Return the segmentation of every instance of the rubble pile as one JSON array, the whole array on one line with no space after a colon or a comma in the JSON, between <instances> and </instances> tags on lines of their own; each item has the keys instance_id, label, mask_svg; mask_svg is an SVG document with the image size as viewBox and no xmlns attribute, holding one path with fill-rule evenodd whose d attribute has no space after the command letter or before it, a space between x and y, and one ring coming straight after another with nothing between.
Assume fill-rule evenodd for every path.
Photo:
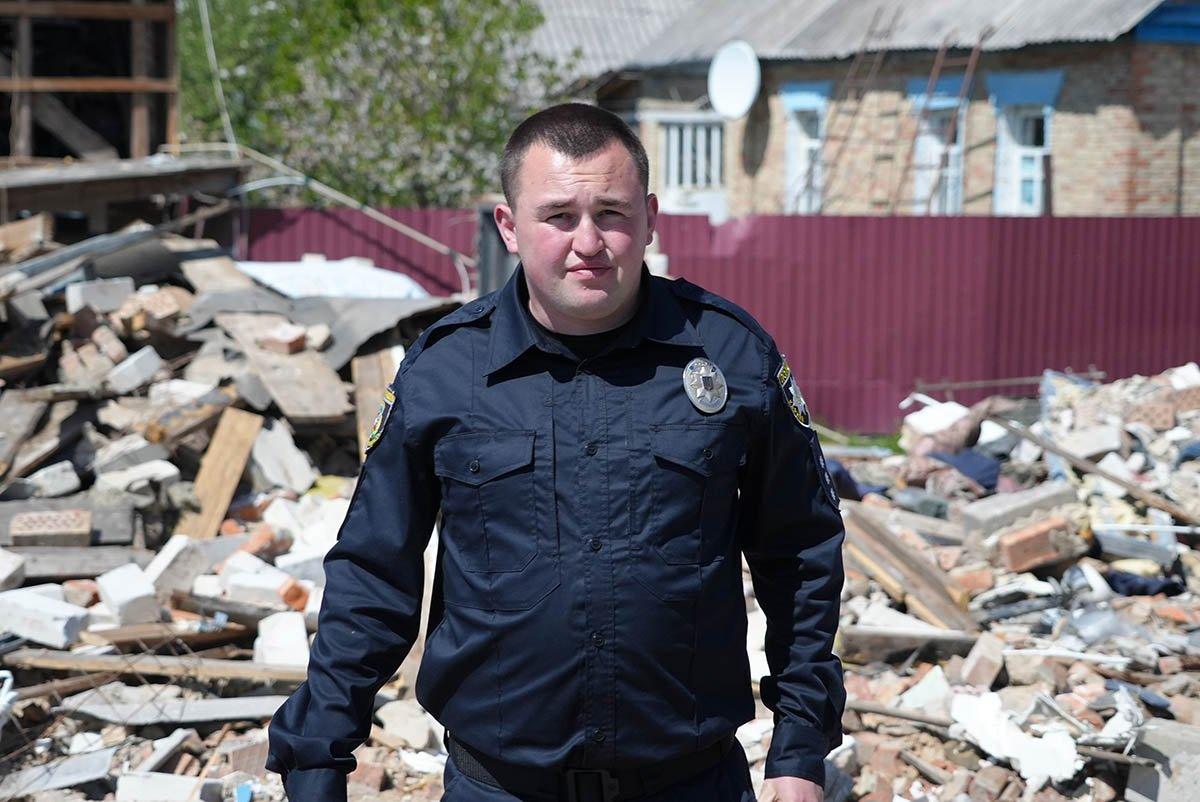
<instances>
[{"instance_id":1,"label":"rubble pile","mask_svg":"<svg viewBox=\"0 0 1200 802\"><path fill-rule=\"evenodd\" d=\"M211 241L166 234L142 225L66 247L53 242L46 220L0 226L10 260L0 271L0 563L0 799L282 800L278 778L265 772L266 723L303 677L324 583L322 562L348 509L366 437L406 345L431 321L458 305L453 299L430 298L411 279L356 259L330 263L316 255L294 264L234 263ZM352 781L356 793L399 799L440 798L443 755L439 726L411 699L411 668L382 690L375 729ZM37 232L38 240L20 244L24 231Z\"/></svg>"},{"instance_id":2,"label":"rubble pile","mask_svg":"<svg viewBox=\"0 0 1200 802\"><path fill-rule=\"evenodd\" d=\"M1046 372L1037 399L989 399L971 407L919 397L925 407L905 417L898 455L878 446L840 445L827 437L826 455L843 499L847 577L837 649L846 669L845 743L828 757L826 800L989 802L1000 800L1180 801L1200 799L1200 553L1194 549L1200 528L1200 367L1189 364L1155 375L1100 384L1067 374ZM766 622L754 604L747 574L751 658L758 676L766 670L761 647ZM753 758L764 758L771 727L763 718L738 733Z\"/></svg>"}]
</instances>

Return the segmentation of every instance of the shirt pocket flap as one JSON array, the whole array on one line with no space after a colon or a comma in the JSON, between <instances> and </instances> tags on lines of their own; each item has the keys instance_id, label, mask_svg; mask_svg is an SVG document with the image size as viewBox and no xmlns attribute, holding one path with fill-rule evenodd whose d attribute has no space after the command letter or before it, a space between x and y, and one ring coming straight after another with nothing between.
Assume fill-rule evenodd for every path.
<instances>
[{"instance_id":1,"label":"shirt pocket flap","mask_svg":"<svg viewBox=\"0 0 1200 802\"><path fill-rule=\"evenodd\" d=\"M527 466L533 461L534 431L503 431L455 435L445 438L436 446L434 456L435 472L440 476L451 478L468 485L477 486Z\"/></svg>"},{"instance_id":2,"label":"shirt pocket flap","mask_svg":"<svg viewBox=\"0 0 1200 802\"><path fill-rule=\"evenodd\" d=\"M682 466L707 477L712 476L714 471L731 467L742 462L744 455L740 437L735 437L733 432L723 425L710 424L659 425L651 427L651 450L656 457L674 464Z\"/></svg>"}]
</instances>

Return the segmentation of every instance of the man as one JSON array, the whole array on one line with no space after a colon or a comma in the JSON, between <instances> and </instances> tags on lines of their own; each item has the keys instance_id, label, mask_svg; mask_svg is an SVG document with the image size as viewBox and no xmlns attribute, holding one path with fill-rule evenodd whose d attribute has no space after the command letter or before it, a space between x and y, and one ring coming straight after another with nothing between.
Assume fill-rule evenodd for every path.
<instances>
[{"instance_id":1,"label":"man","mask_svg":"<svg viewBox=\"0 0 1200 802\"><path fill-rule=\"evenodd\" d=\"M761 700L776 713L764 800L820 801L824 754L841 740L842 674L831 649L838 618L843 532L836 498L803 398L774 342L744 310L692 284L650 277L642 261L658 215L644 149L621 119L589 105L565 104L536 113L517 128L504 151L501 176L507 203L496 206L494 219L509 250L522 262L505 288L464 306L427 329L410 349L387 395L339 541L326 558L327 586L306 682L272 721L270 769L282 773L292 802L343 799L354 748L367 736L375 691L391 676L417 637L422 591L422 555L439 509L442 516L430 627L415 692L420 704L448 727L445 800L746 802L754 799L745 754L731 734L755 714L747 657L741 554L745 555L768 626L766 649L771 674L760 681Z\"/></svg>"}]
</instances>

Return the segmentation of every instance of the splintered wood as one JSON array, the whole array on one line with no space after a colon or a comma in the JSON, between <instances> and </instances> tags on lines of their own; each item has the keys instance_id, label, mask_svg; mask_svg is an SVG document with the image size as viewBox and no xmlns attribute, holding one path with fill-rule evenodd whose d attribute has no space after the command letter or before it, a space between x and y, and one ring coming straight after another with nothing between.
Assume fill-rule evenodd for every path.
<instances>
[{"instance_id":1,"label":"splintered wood","mask_svg":"<svg viewBox=\"0 0 1200 802\"><path fill-rule=\"evenodd\" d=\"M255 414L228 407L223 413L201 464L195 483L196 494L201 502L201 511L197 513L190 512L181 517L175 529L175 534L186 534L194 538L209 539L216 535L241 477L254 442L262 425L262 418Z\"/></svg>"},{"instance_id":2,"label":"splintered wood","mask_svg":"<svg viewBox=\"0 0 1200 802\"><path fill-rule=\"evenodd\" d=\"M364 456L368 437L386 389L396 372L397 364L391 348L383 348L375 352L354 358L351 363L352 377L355 389L356 429L357 433L360 459Z\"/></svg>"}]
</instances>

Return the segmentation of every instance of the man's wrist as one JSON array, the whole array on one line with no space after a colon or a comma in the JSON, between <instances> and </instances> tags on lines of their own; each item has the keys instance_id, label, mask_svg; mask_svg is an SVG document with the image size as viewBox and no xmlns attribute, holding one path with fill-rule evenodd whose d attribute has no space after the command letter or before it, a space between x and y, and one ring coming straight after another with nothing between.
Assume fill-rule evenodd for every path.
<instances>
[{"instance_id":1,"label":"man's wrist","mask_svg":"<svg viewBox=\"0 0 1200 802\"><path fill-rule=\"evenodd\" d=\"M779 777L794 777L808 780L823 787L825 779L824 758L828 751L825 737L820 731L807 725L790 722L785 719L776 724L764 768L764 777L768 779Z\"/></svg>"}]
</instances>

